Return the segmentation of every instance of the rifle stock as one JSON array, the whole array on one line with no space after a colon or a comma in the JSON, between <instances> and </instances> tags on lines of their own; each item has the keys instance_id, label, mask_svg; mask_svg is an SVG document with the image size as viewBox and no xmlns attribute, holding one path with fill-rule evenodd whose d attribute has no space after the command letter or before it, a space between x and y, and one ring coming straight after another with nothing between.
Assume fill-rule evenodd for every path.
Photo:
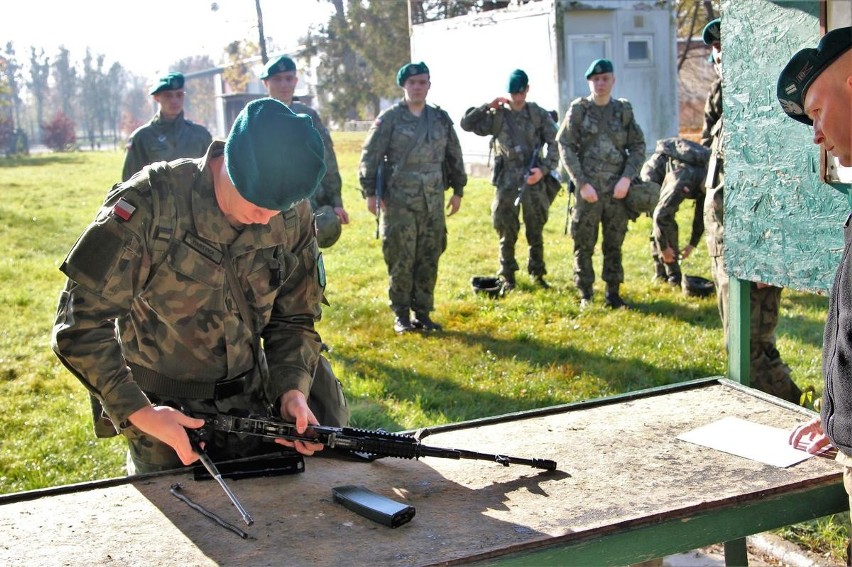
<instances>
[{"instance_id":1,"label":"rifle stock","mask_svg":"<svg viewBox=\"0 0 852 567\"><path fill-rule=\"evenodd\" d=\"M335 427L315 425L311 426L302 434L297 432L295 425L275 418L242 417L224 414L196 415L206 420L206 424L203 429L240 433L270 438L278 438L294 441L319 443L326 447L379 457L414 459L422 457L432 457L454 459L469 459L491 461L506 466L512 464L523 465L545 470L556 470L557 464L554 460L535 458L529 459L503 455L482 453L468 450L453 449L425 446L414 435L344 427Z\"/></svg>"}]
</instances>

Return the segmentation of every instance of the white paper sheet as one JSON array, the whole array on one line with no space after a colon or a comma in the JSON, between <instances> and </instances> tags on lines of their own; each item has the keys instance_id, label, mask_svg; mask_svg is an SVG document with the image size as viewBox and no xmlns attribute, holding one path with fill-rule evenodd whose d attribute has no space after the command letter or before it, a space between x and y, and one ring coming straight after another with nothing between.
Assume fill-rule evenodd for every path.
<instances>
[{"instance_id":1,"label":"white paper sheet","mask_svg":"<svg viewBox=\"0 0 852 567\"><path fill-rule=\"evenodd\" d=\"M721 451L778 467L785 468L803 461L813 456L805 451L797 449L789 445L788 441L791 430L778 428L755 423L735 417L728 417L684 433L676 437L681 440L715 449Z\"/></svg>"}]
</instances>

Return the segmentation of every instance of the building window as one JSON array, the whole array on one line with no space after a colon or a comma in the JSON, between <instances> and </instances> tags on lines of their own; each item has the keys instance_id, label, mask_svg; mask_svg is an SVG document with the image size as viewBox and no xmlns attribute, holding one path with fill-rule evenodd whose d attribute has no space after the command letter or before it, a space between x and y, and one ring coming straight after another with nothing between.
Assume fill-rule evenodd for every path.
<instances>
[{"instance_id":1,"label":"building window","mask_svg":"<svg viewBox=\"0 0 852 567\"><path fill-rule=\"evenodd\" d=\"M653 63L653 45L652 36L648 35L625 35L624 41L625 49L625 62L627 66L651 66Z\"/></svg>"}]
</instances>

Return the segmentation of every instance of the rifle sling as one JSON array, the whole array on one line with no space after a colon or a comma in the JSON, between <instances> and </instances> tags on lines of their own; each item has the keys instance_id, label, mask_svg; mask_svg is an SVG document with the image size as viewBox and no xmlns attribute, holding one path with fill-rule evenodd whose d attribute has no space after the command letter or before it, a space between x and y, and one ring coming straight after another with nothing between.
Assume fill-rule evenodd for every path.
<instances>
[{"instance_id":1,"label":"rifle sling","mask_svg":"<svg viewBox=\"0 0 852 567\"><path fill-rule=\"evenodd\" d=\"M410 144L405 150L399 162L395 165L386 185L387 189L391 187L396 174L404 168L411 152L425 137L428 131L429 107L427 104L423 110L419 118L415 133Z\"/></svg>"}]
</instances>

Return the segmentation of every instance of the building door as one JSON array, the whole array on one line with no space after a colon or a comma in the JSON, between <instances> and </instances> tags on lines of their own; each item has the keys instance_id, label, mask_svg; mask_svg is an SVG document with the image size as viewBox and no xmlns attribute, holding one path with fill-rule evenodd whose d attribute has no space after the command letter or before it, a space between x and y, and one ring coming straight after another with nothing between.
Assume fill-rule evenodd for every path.
<instances>
[{"instance_id":1,"label":"building door","mask_svg":"<svg viewBox=\"0 0 852 567\"><path fill-rule=\"evenodd\" d=\"M566 76L569 77L569 87L570 93L569 100L589 95L589 90L585 76L585 72L593 61L603 58L611 59L611 36L602 34L594 35L570 35L565 38L568 49Z\"/></svg>"}]
</instances>

